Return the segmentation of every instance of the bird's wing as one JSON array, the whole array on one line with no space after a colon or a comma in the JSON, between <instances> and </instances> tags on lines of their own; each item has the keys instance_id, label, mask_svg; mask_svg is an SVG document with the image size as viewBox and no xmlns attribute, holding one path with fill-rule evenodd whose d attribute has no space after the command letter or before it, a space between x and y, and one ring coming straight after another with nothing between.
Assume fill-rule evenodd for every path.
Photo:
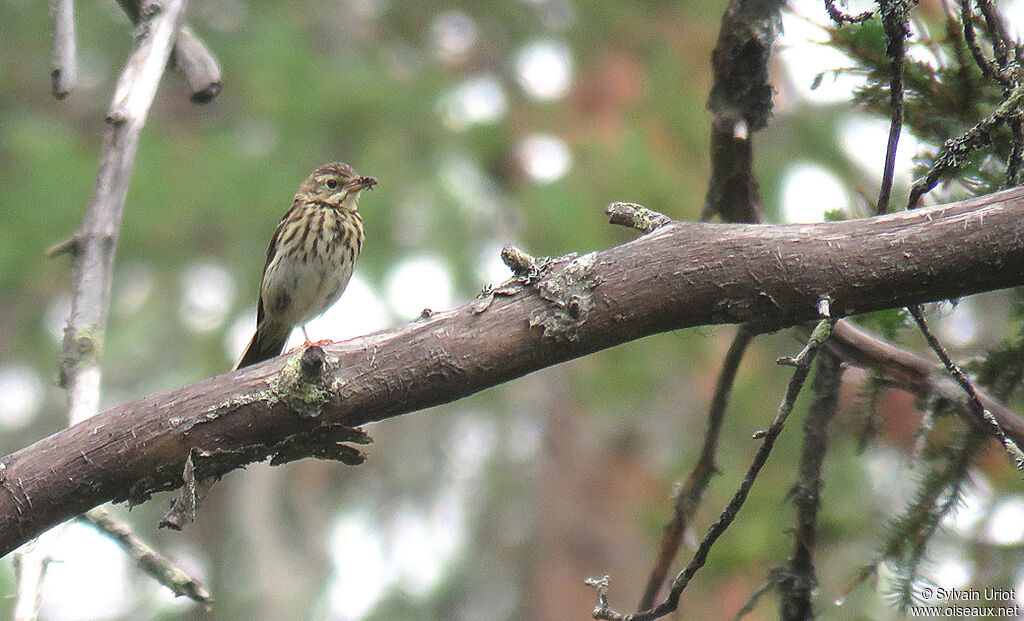
<instances>
[{"instance_id":1,"label":"bird's wing","mask_svg":"<svg viewBox=\"0 0 1024 621\"><path fill-rule=\"evenodd\" d=\"M278 225L272 237L267 251L267 255L261 280L257 309L257 326L261 326L265 314L263 296L263 288L264 284L263 280L266 276L267 270L276 253L276 248L286 223L289 221L292 212L295 208L300 199L295 198L292 205L281 220Z\"/></svg>"}]
</instances>

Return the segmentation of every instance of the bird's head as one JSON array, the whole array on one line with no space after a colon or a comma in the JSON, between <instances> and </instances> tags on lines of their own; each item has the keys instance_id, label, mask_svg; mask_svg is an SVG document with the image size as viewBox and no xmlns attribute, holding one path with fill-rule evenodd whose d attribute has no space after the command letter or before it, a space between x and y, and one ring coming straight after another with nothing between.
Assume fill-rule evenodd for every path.
<instances>
[{"instance_id":1,"label":"bird's head","mask_svg":"<svg viewBox=\"0 0 1024 621\"><path fill-rule=\"evenodd\" d=\"M335 162L317 168L299 188L298 194L307 198L327 203L336 208L341 208L352 211L357 209L359 194L364 189L371 188L379 182L373 177L361 176L351 167L347 164Z\"/></svg>"}]
</instances>

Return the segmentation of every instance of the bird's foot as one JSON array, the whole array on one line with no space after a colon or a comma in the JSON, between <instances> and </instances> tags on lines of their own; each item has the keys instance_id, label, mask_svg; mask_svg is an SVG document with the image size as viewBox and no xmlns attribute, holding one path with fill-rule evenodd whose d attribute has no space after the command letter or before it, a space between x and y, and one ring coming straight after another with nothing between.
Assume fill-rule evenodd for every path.
<instances>
[{"instance_id":1,"label":"bird's foot","mask_svg":"<svg viewBox=\"0 0 1024 621\"><path fill-rule=\"evenodd\" d=\"M335 341L328 339L324 339L314 342L305 339L303 344L296 346L288 350L285 354L292 354L310 347L315 346L322 347L326 345L330 345L335 343Z\"/></svg>"}]
</instances>

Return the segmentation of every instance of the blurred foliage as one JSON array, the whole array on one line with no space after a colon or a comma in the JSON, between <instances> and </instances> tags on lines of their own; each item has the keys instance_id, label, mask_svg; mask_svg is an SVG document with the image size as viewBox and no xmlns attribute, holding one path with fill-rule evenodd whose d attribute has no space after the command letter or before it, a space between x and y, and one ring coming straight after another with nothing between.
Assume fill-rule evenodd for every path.
<instances>
[{"instance_id":1,"label":"blurred foliage","mask_svg":"<svg viewBox=\"0 0 1024 621\"><path fill-rule=\"evenodd\" d=\"M104 356L104 407L228 370L230 328L252 313L267 242L299 182L318 164L341 159L382 182L361 200L368 240L357 271L383 299L395 267L410 257L438 256L453 273L455 302L468 300L487 282L482 267L508 242L539 256L604 248L634 238L634 232L607 225L602 207L615 199L638 202L678 219L693 220L701 209L707 181L709 60L725 1L641 2L529 0L498 3L373 0L314 1L224 0L192 4L189 20L220 62L225 76L223 93L210 106L191 106L183 78L167 74L143 134L123 222ZM645 339L551 369L445 407L374 425L369 463L356 469L314 462L236 472L214 487L193 528L182 535L155 531L164 498L135 509L131 515L143 536L200 569L218 601L211 613L169 605L138 577L123 619L333 619L328 583L360 541L333 541L339 516L354 515L378 526L386 547L409 530L402 516L428 514L450 496L461 498L461 514L431 518L464 526L456 557L426 594L400 580L388 586L366 619L585 619L594 601L582 578L610 572L615 600L629 604L645 578L668 507L671 481L685 475L699 449L707 403L733 330L705 328ZM44 250L74 233L91 191L106 107L132 40L128 23L114 2L76 3L82 81L67 101L49 96L49 17L41 3L6 0L0 10L0 365L27 364L46 379L54 375L68 284L66 259L46 260ZM878 546L879 524L898 513L911 488L895 501L873 464L896 464L908 441L891 427L858 457L855 416L838 419L821 516L820 567L823 601L833 599ZM738 521L713 550L711 561L684 599L689 615L721 618L723 604L731 614L788 553L791 512L784 502L799 451L798 424L784 434ZM715 478L699 517L698 536L728 500L754 453L749 433L768 424L791 372L773 363L800 345L785 334L759 338L744 360L726 419ZM801 102L780 113L756 139L758 176L770 214L778 214L779 180L789 163L803 157L829 167L851 187L871 187L878 179L859 171L840 147L834 128L850 103L818 107ZM921 138L938 144L990 109L995 91L962 66L939 70L914 62L908 69L908 123ZM553 39L571 49L572 86L561 100L534 99L516 78L516 60L526 45ZM856 102L885 115L882 29L872 23L833 32L833 43L870 71ZM226 269L229 307L211 327L195 328L184 318L183 276L198 264ZM504 109L493 122L459 124L451 120L451 96L480 76L499 84ZM546 184L530 177L519 149L524 138L539 132L563 140L572 158L567 174ZM63 393L48 384L36 420L0 434L0 449L9 453L65 425ZM438 19L452 12L468 17L476 31L472 46L454 59L438 50ZM852 619L875 601L860 589L828 618ZM894 338L905 317L894 311L874 315L872 326ZM979 314L1006 313L1006 295L979 296ZM1009 327L999 322L970 351L997 348ZM912 427L916 416L907 404L886 414ZM12 574L0 571L0 587L11 593ZM10 600L0 599L0 616L9 612ZM750 618L772 618L765 608Z\"/></svg>"}]
</instances>

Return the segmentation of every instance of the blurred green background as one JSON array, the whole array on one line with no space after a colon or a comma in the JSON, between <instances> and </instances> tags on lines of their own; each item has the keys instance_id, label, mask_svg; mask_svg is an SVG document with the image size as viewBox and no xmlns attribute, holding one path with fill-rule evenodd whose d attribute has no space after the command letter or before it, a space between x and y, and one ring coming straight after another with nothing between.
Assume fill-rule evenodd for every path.
<instances>
[{"instance_id":1,"label":"blurred green background","mask_svg":"<svg viewBox=\"0 0 1024 621\"><path fill-rule=\"evenodd\" d=\"M604 248L632 239L634 232L607 225L602 208L613 200L635 201L684 221L698 218L708 179L710 59L724 1L519 0L504 2L380 0L311 1L193 1L188 19L221 63L223 93L208 106L192 106L181 75L166 75L145 129L126 206L103 360L103 407L227 371L253 328L256 290L268 242L297 185L318 165L339 159L381 182L360 201L368 236L355 281L340 304L309 330L313 338L350 336L402 323L425 307L441 309L469 300L486 284L506 277L497 252L508 242L541 256ZM162 495L129 514L141 535L203 577L217 601L210 612L178 599L133 571L114 545L75 525L50 572L43 613L45 619L417 619L422 620L589 619L594 600L582 579L611 573L613 604L634 607L671 507L670 490L695 460L718 367L734 332L733 326L660 335L544 371L456 403L373 425L369 463L357 468L311 461L275 468L257 464L216 484L195 525L180 534L155 529L168 500ZM67 259L46 259L45 250L74 233L91 193L107 105L132 41L128 23L114 2L77 3L80 83L69 99L58 103L49 93L50 17L44 4L23 0L0 0L0 450L8 453L66 425L64 396L53 382L68 298ZM812 198L826 209L857 203L856 191L875 192L884 141L868 152L850 136L877 135L878 121L852 110L847 97L810 92L811 76L784 64L785 53L831 58L804 35L807 18L824 21L819 3L806 2L787 21L787 42L772 68L778 108L770 129L754 137L761 186L771 220L789 217ZM837 420L821 518L820 603L831 619L883 618L893 614L881 595L862 587L839 609L832 602L877 549L886 524L914 485L902 456L910 431L896 432L857 456L849 419ZM685 618L728 618L789 552L792 509L786 498L799 448L799 418L786 432L748 503L684 598ZM699 516L698 538L731 496L756 447L749 434L771 420L790 372L773 361L800 346L792 334L759 338L742 367L720 450L720 469ZM998 321L979 324L977 314L1007 306L1004 293L968 301L945 315L958 355L999 340L1006 328ZM962 540L952 536L953 557L974 566ZM5 559L0 576L3 592L13 593L13 572ZM892 392L890 409L910 411L912 398ZM1021 539L1013 539L991 554L1019 556ZM748 618L775 618L774 602ZM845 401L855 401L856 374L852 374ZM0 598L0 614L8 614L12 600Z\"/></svg>"}]
</instances>

